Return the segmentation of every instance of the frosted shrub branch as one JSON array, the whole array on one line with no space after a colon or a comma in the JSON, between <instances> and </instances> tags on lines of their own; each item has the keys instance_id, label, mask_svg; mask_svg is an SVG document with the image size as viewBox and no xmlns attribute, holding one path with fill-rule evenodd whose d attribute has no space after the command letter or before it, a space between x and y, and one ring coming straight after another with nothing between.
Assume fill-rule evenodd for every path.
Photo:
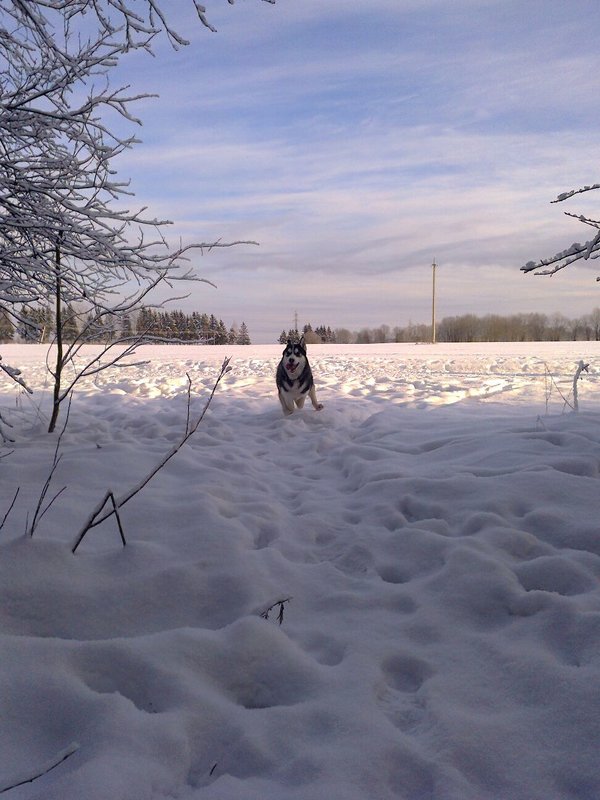
<instances>
[{"instance_id":1,"label":"frosted shrub branch","mask_svg":"<svg viewBox=\"0 0 600 800\"><path fill-rule=\"evenodd\" d=\"M548 412L549 402L552 388L556 389L564 404L563 411L568 407L574 412L579 412L579 406L578 383L583 372L589 372L589 368L590 364L580 360L573 378L572 385L572 390L573 401L570 400L571 391L567 397L560 388L546 363L544 363L545 369L545 393L546 415Z\"/></svg>"},{"instance_id":2,"label":"frosted shrub branch","mask_svg":"<svg viewBox=\"0 0 600 800\"><path fill-rule=\"evenodd\" d=\"M27 385L25 381L21 376L21 371L17 368L12 367L6 364L2 363L2 357L0 354L0 370L7 374L10 379L14 381L21 386L24 390L30 394L34 391Z\"/></svg>"},{"instance_id":3,"label":"frosted shrub branch","mask_svg":"<svg viewBox=\"0 0 600 800\"><path fill-rule=\"evenodd\" d=\"M578 261L600 258L600 221L592 219L586 216L565 212L566 216L573 217L586 224L599 230L595 236L583 244L576 242L549 258L543 258L537 261L530 261L520 268L523 273L533 272L537 275L552 275ZM600 183L562 193L552 202L557 203L565 201L577 194L581 194L600 189ZM600 281L600 276L595 280Z\"/></svg>"}]
</instances>

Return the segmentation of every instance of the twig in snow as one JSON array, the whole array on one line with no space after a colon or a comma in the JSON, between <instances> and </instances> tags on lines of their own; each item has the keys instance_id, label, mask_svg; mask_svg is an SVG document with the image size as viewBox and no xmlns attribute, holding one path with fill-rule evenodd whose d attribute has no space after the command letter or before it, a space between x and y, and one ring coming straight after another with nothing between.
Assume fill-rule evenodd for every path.
<instances>
[{"instance_id":1,"label":"twig in snow","mask_svg":"<svg viewBox=\"0 0 600 800\"><path fill-rule=\"evenodd\" d=\"M110 513L114 513L116 517L120 535L123 546L126 546L126 541L118 509L118 505L116 500L112 491L108 491L101 504L97 508L95 514L100 514L110 499L113 509Z\"/></svg>"},{"instance_id":2,"label":"twig in snow","mask_svg":"<svg viewBox=\"0 0 600 800\"><path fill-rule=\"evenodd\" d=\"M186 420L185 433L187 434L189 430L190 417L191 407L191 397L192 381L188 372L186 375L188 380L187 401L187 407Z\"/></svg>"},{"instance_id":3,"label":"twig in snow","mask_svg":"<svg viewBox=\"0 0 600 800\"><path fill-rule=\"evenodd\" d=\"M292 597L289 597L278 601L273 604L260 614L260 617L266 620L269 620L269 615L272 610L278 606L279 610L277 617L278 625L282 625L284 617L284 608L285 604L291 601Z\"/></svg>"},{"instance_id":4,"label":"twig in snow","mask_svg":"<svg viewBox=\"0 0 600 800\"><path fill-rule=\"evenodd\" d=\"M3 443L7 443L5 442L13 443L14 439L4 430L3 426L8 426L6 427L13 428L12 424L5 419L0 412L0 437Z\"/></svg>"},{"instance_id":5,"label":"twig in snow","mask_svg":"<svg viewBox=\"0 0 600 800\"><path fill-rule=\"evenodd\" d=\"M55 768L76 752L80 747L77 742L73 742L67 747L52 758L39 768L35 774L29 777L20 778L16 778L0 786L0 794L22 785L32 782L46 774Z\"/></svg>"},{"instance_id":6,"label":"twig in snow","mask_svg":"<svg viewBox=\"0 0 600 800\"><path fill-rule=\"evenodd\" d=\"M550 392L548 389L548 383L546 383L546 415L548 412L548 404L550 396L551 389L552 385L557 391L562 399L564 403L563 410L567 406L573 410L574 409L569 400L564 394L556 382L553 375L550 372L547 364L545 364L547 377L550 382Z\"/></svg>"},{"instance_id":7,"label":"twig in snow","mask_svg":"<svg viewBox=\"0 0 600 800\"><path fill-rule=\"evenodd\" d=\"M574 377L573 384L573 410L577 413L579 409L578 402L578 381L583 371L588 372L589 370L589 363L585 364L583 360L580 360L578 366L577 370Z\"/></svg>"},{"instance_id":8,"label":"twig in snow","mask_svg":"<svg viewBox=\"0 0 600 800\"><path fill-rule=\"evenodd\" d=\"M100 524L114 514L118 517L118 510L143 489L150 481L181 448L196 431L203 419L209 407L218 386L223 376L232 369L229 365L230 359L228 356L223 362L221 369L202 412L194 424L190 427L188 418L183 437L163 458L141 482L125 494L116 499L112 491L108 491L101 502L92 513L81 530L72 548L72 553L75 553L88 531ZM107 503L112 498L113 509L102 513ZM119 525L122 539L125 544L122 528L119 520ZM188 398L191 392L191 384L188 388Z\"/></svg>"},{"instance_id":9,"label":"twig in snow","mask_svg":"<svg viewBox=\"0 0 600 800\"><path fill-rule=\"evenodd\" d=\"M12 501L0 524L0 530L2 529L7 520L9 515L13 508L20 490L19 486L16 491Z\"/></svg>"},{"instance_id":10,"label":"twig in snow","mask_svg":"<svg viewBox=\"0 0 600 800\"><path fill-rule=\"evenodd\" d=\"M57 467L62 457L60 450L61 441L66 429L68 423L72 398L72 394L69 400L65 421L57 440L51 469L42 489L31 525L28 529L28 534L32 537L38 524L42 518L62 492L66 490L66 486L59 490L44 508L42 509L43 504L51 482Z\"/></svg>"}]
</instances>

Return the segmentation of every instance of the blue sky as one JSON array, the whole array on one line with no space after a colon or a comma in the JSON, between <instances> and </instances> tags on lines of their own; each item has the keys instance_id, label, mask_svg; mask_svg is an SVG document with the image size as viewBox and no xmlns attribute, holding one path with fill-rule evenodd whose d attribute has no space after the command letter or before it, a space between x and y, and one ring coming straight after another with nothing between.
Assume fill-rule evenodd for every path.
<instances>
[{"instance_id":1,"label":"blue sky","mask_svg":"<svg viewBox=\"0 0 600 800\"><path fill-rule=\"evenodd\" d=\"M550 279L521 274L520 265L591 237L586 226L565 217L563 211L594 213L595 193L558 206L549 204L560 192L599 181L600 132L597 91L600 61L593 33L600 13L595 0L286 0L273 5L257 0L206 0L207 15L219 32L211 33L196 22L192 0L166 4L172 25L191 42L175 53L162 41L154 58L138 53L126 56L112 80L161 97L138 102L142 142L118 160L120 174L131 179L137 202L156 216L174 220L168 236L175 242L251 239L261 244L216 251L195 260L199 273L219 286L192 285L190 298L176 306L212 312L229 324L245 320L256 343L273 341L298 312L300 322L351 328L430 321L432 258L437 258L438 316L539 311L577 317L600 305L594 263L573 266Z\"/></svg>"}]
</instances>

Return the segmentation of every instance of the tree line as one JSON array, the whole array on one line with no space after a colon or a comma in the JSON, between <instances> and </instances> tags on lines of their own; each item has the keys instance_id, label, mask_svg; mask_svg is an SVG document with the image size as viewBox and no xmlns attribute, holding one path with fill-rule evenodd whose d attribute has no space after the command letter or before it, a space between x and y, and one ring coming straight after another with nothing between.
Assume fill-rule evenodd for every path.
<instances>
[{"instance_id":1,"label":"tree line","mask_svg":"<svg viewBox=\"0 0 600 800\"><path fill-rule=\"evenodd\" d=\"M521 313L505 316L494 314L479 316L472 314L444 317L436 326L436 338L438 342L535 341L600 340L600 308L594 308L591 313L572 319L558 313L548 315L540 313ZM303 330L307 343L369 344L374 343L431 342L431 325L410 322L405 326L391 327L385 324L372 328L362 328L356 331L321 325L313 329L310 324L304 325ZM296 329L281 332L278 342L285 343L288 338L299 338L300 334Z\"/></svg>"},{"instance_id":2,"label":"tree line","mask_svg":"<svg viewBox=\"0 0 600 800\"><path fill-rule=\"evenodd\" d=\"M104 343L116 340L126 340L134 337L146 341L173 343L229 344L250 345L251 341L247 325L243 321L239 327L234 323L227 327L222 319L217 319L214 314L194 312L187 314L180 310L167 311L144 307L134 313L97 317L93 314L78 314L70 305L63 308L61 321L62 337L65 342L74 342L85 331L85 343ZM48 307L24 308L16 325L5 312L0 311L0 342L49 343L56 338L56 319L52 309Z\"/></svg>"},{"instance_id":3,"label":"tree line","mask_svg":"<svg viewBox=\"0 0 600 800\"><path fill-rule=\"evenodd\" d=\"M313 330L312 325L308 323L303 326L302 334L296 329L289 329L287 332L283 329L277 341L282 344L286 343L288 339L295 340L299 340L301 335L304 335L305 340L308 344L321 343L336 343L336 332L332 330L330 326L319 325Z\"/></svg>"}]
</instances>

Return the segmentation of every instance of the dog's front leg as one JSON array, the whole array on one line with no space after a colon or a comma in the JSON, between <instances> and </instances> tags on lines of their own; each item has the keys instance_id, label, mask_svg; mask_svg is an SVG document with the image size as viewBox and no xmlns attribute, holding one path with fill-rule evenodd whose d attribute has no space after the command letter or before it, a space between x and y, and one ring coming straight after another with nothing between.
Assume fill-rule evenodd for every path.
<instances>
[{"instance_id":1,"label":"dog's front leg","mask_svg":"<svg viewBox=\"0 0 600 800\"><path fill-rule=\"evenodd\" d=\"M310 388L309 393L312 404L315 410L323 410L323 404L318 402L316 396L316 390L314 385Z\"/></svg>"},{"instance_id":2,"label":"dog's front leg","mask_svg":"<svg viewBox=\"0 0 600 800\"><path fill-rule=\"evenodd\" d=\"M284 415L291 415L294 410L294 400L285 393L281 391L278 394Z\"/></svg>"}]
</instances>

